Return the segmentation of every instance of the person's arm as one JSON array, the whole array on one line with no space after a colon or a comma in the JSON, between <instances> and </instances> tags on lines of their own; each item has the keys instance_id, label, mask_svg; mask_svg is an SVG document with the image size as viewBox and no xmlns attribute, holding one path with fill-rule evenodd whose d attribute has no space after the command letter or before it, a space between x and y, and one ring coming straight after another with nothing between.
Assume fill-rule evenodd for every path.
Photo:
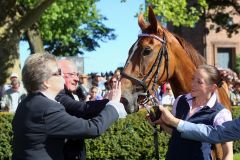
<instances>
[{"instance_id":1,"label":"person's arm","mask_svg":"<svg viewBox=\"0 0 240 160\"><path fill-rule=\"evenodd\" d=\"M50 106L43 116L43 119L46 127L46 131L48 135L56 137L73 138L86 138L95 137L100 135L104 132L105 132L108 127L119 118L119 114L118 112L113 105L108 104L99 114L99 115L91 119L87 120L81 118L77 118L74 116L72 116L65 112L64 107L59 105L59 106L54 105ZM123 105L122 108L124 108Z\"/></svg>"},{"instance_id":2,"label":"person's arm","mask_svg":"<svg viewBox=\"0 0 240 160\"><path fill-rule=\"evenodd\" d=\"M105 108L95 117L91 119L87 120L85 120L81 118L77 118L66 113L63 107L59 104L58 103L59 107L54 107L54 103L53 105L49 107L47 112L45 112L44 119L44 120L46 127L46 131L47 131L49 135L53 136L69 138L81 138L79 137L85 138L98 136L105 132L108 127L115 121L119 118L124 118L127 114L124 107L122 103L118 102L120 101L121 93L121 83L119 82L115 89L112 90L111 97L111 102L107 103Z\"/></svg>"},{"instance_id":3,"label":"person's arm","mask_svg":"<svg viewBox=\"0 0 240 160\"><path fill-rule=\"evenodd\" d=\"M181 136L184 138L201 141L211 143L219 143L231 141L238 140L240 139L240 120L239 118L235 120L231 121L225 122L221 125L218 125L214 127L212 126L201 124L195 124L190 122L184 121L174 117L167 109L161 106L159 107L162 112L161 120L162 120L167 124L176 128L180 133L181 131ZM159 120L155 122L157 125Z\"/></svg>"},{"instance_id":4,"label":"person's arm","mask_svg":"<svg viewBox=\"0 0 240 160\"><path fill-rule=\"evenodd\" d=\"M177 126L177 130L180 132L182 137L190 139L202 141L210 143L219 143L231 141L238 140L240 139L240 119L235 119L237 120L225 122L221 125L218 125L214 127L212 126L201 124L194 124L189 122L183 121L181 121L177 123L177 121L175 122L175 126Z\"/></svg>"},{"instance_id":5,"label":"person's arm","mask_svg":"<svg viewBox=\"0 0 240 160\"><path fill-rule=\"evenodd\" d=\"M109 100L104 99L104 100L95 101L91 101L85 102L80 100L80 101L75 100L71 97L65 93L64 92L60 92L55 99L63 105L68 113L72 115L86 119L88 119L94 117L100 113L109 101Z\"/></svg>"}]
</instances>

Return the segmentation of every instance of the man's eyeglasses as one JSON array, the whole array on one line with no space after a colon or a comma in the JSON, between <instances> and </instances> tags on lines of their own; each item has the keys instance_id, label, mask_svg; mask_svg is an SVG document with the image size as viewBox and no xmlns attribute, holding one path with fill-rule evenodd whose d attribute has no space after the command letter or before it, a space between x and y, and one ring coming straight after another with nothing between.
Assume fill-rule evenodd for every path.
<instances>
[{"instance_id":1,"label":"man's eyeglasses","mask_svg":"<svg viewBox=\"0 0 240 160\"><path fill-rule=\"evenodd\" d=\"M79 77L79 73L78 73L72 72L74 73L63 73L66 74L72 77L77 77L75 76Z\"/></svg>"},{"instance_id":2,"label":"man's eyeglasses","mask_svg":"<svg viewBox=\"0 0 240 160\"><path fill-rule=\"evenodd\" d=\"M62 74L62 72L60 68L57 69L59 70L51 75L54 76L61 76Z\"/></svg>"}]
</instances>

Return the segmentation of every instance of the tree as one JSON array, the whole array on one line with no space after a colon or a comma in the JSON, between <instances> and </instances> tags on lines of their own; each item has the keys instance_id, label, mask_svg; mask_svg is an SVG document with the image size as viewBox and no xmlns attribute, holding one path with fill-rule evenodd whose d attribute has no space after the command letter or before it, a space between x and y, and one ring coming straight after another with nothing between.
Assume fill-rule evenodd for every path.
<instances>
[{"instance_id":1,"label":"tree","mask_svg":"<svg viewBox=\"0 0 240 160\"><path fill-rule=\"evenodd\" d=\"M162 0L146 0L146 4L153 5L155 14L161 17L162 21L168 22L172 22L174 26L181 26L194 27L195 23L201 18L205 18L208 22L212 22L210 26L209 30L214 30L218 32L222 30L226 30L230 38L232 34L237 34L240 27L239 22L234 21L233 18L235 16L239 16L240 12L240 1L238 0L190 0L180 0L176 1ZM143 11L143 5L141 5L139 10ZM124 2L125 0L121 0Z\"/></svg>"},{"instance_id":2,"label":"tree","mask_svg":"<svg viewBox=\"0 0 240 160\"><path fill-rule=\"evenodd\" d=\"M240 1L238 0L207 0L208 6L208 8L206 16L206 20L207 20L213 23L212 24L209 29L215 29L217 33L218 32L222 30L226 30L228 34L228 35L230 38L232 34L237 34L239 31L240 26L239 21L234 21L233 17L239 17L240 13Z\"/></svg>"},{"instance_id":3,"label":"tree","mask_svg":"<svg viewBox=\"0 0 240 160\"><path fill-rule=\"evenodd\" d=\"M103 41L116 38L113 32L114 30L106 27L102 22L102 21L107 19L99 14L96 8L96 2L99 0L91 0L87 1L83 0L59 0L54 3L54 0L20 0L16 1L12 0L7 1L1 0L0 3L1 7L0 8L2 12L0 14L0 56L2 64L0 68L2 75L0 78L0 84L4 83L9 74L8 68L10 68L17 64L15 60L19 58L18 46L20 38L28 41L30 45L31 53L41 52L45 49L56 55L72 55L83 54L84 50L92 51L99 46L98 42L99 40Z\"/></svg>"},{"instance_id":4,"label":"tree","mask_svg":"<svg viewBox=\"0 0 240 160\"><path fill-rule=\"evenodd\" d=\"M0 64L1 62L0 69L1 74L0 79L0 85L4 83L6 79L6 77L9 77L9 73L11 72L10 68L15 67L15 68L19 68L20 62L15 60L19 60L19 49L18 44L19 46L20 37L25 31L28 28L35 22L39 19L42 14L54 1L55 0L40 0L35 3L34 2L34 7L32 7L25 13L22 12L22 9L20 5L15 1L17 0L10 0L6 1L4 0L0 0L0 11L1 9L0 16Z\"/></svg>"},{"instance_id":5,"label":"tree","mask_svg":"<svg viewBox=\"0 0 240 160\"><path fill-rule=\"evenodd\" d=\"M87 1L83 0L70 0L72 1L64 0L59 0L49 7L40 19L40 20L34 28L35 32L33 33L39 33L42 38L45 49L56 55L72 55L83 54L85 50L90 51L95 50L96 47L99 47L98 41L101 40L102 41L115 39L116 36L113 33L114 30L106 27L102 22L102 21L107 19L99 14L96 8L96 0L91 0ZM26 4L26 0L22 0L21 4ZM29 34L26 35L27 40L29 40ZM31 45L38 46L38 43ZM34 52L34 47L31 51ZM26 8L32 5L28 5Z\"/></svg>"},{"instance_id":6,"label":"tree","mask_svg":"<svg viewBox=\"0 0 240 160\"><path fill-rule=\"evenodd\" d=\"M199 0L197 4L192 2L190 3L186 0L171 1L165 0L146 0L146 3L151 5L155 8L154 9L155 14L162 18L160 19L164 22L172 22L174 26L183 26L194 27L194 24L198 21L200 17L204 12L205 8L207 8L207 5L205 0ZM141 8L140 8L141 10L143 9Z\"/></svg>"}]
</instances>

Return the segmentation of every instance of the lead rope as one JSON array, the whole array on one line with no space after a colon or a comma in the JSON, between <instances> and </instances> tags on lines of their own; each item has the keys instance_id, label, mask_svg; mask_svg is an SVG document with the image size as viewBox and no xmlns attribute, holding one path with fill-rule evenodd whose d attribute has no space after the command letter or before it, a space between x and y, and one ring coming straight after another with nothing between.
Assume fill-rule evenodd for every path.
<instances>
[{"instance_id":1,"label":"lead rope","mask_svg":"<svg viewBox=\"0 0 240 160\"><path fill-rule=\"evenodd\" d=\"M155 157L157 160L160 160L159 148L158 144L159 146L158 139L158 130L156 125L155 123L153 127L154 129L153 135L154 137L154 143Z\"/></svg>"},{"instance_id":2,"label":"lead rope","mask_svg":"<svg viewBox=\"0 0 240 160\"><path fill-rule=\"evenodd\" d=\"M153 139L154 137L153 141L154 145L155 158L156 160L160 160L161 158L159 152L159 148L158 135L159 129L158 129L156 124L154 124L153 127ZM159 104L159 102L157 98L151 95L149 96L148 94L148 100L150 100L152 102L153 106L158 106Z\"/></svg>"}]
</instances>

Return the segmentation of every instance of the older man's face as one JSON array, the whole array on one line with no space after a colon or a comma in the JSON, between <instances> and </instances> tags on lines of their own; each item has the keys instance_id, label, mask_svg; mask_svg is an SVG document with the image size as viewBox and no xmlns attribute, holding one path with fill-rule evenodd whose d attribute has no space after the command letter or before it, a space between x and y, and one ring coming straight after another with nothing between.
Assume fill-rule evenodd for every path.
<instances>
[{"instance_id":1,"label":"older man's face","mask_svg":"<svg viewBox=\"0 0 240 160\"><path fill-rule=\"evenodd\" d=\"M78 86L79 79L77 69L75 65L71 63L67 63L63 65L60 65L61 68L63 72L63 76L65 80L65 85L66 89L72 92L76 91L76 90Z\"/></svg>"}]
</instances>

